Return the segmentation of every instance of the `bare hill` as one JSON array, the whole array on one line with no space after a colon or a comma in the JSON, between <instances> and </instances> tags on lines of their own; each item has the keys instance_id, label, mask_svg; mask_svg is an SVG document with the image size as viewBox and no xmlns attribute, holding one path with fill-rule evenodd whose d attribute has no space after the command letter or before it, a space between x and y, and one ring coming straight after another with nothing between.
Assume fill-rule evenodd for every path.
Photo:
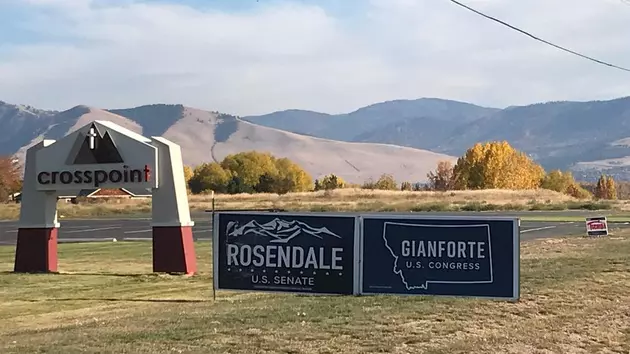
<instances>
[{"instance_id":1,"label":"bare hill","mask_svg":"<svg viewBox=\"0 0 630 354\"><path fill-rule=\"evenodd\" d=\"M212 151L218 160L227 151L235 151L256 146L265 147L279 155L293 155L307 160L305 166L315 163L311 155L321 158L317 153L288 150L279 143L287 139L297 146L311 146L301 141L305 136L319 138L311 141L318 148L338 141L368 143L364 145L345 145L327 149L330 169L337 168L342 172L351 167L347 176L371 174L368 166L358 166L359 162L366 164L365 154L373 157L375 162L388 164L387 168L401 179L425 180L421 166L413 167L415 175L408 170L409 161L423 165L434 157L428 150L441 154L459 156L475 143L493 140L506 140L515 147L531 156L547 170L558 168L572 170L578 179L588 181L595 180L604 171L619 180L630 180L630 96L611 100L580 102L550 102L508 107L503 109L483 107L461 102L432 98L387 101L367 106L345 114L330 114L294 109L259 116L239 117L188 108L180 104L151 104L132 108L108 109L109 113L126 117L126 124L132 124L146 136L166 135L183 146L187 160L194 163L212 159L205 155ZM62 112L41 110L27 105L16 105L0 102L0 154L14 154L21 148L44 136L57 138L67 133L88 108L81 106ZM255 124L257 128L250 132L244 122ZM294 133L294 135L278 135L277 129ZM375 144L390 144L412 148L407 150L392 146ZM394 154L391 159L379 157L390 153ZM275 129L275 133L262 129L262 126ZM232 135L244 139L237 142ZM362 156L355 160L352 156Z\"/></svg>"},{"instance_id":2,"label":"bare hill","mask_svg":"<svg viewBox=\"0 0 630 354\"><path fill-rule=\"evenodd\" d=\"M186 108L183 113L183 117L163 133L165 137L180 144L184 152L185 163L194 165L209 161L220 161L227 155L250 150L265 151L279 157L286 157L302 166L315 178L332 172L348 181L359 183L371 178L377 179L382 173L390 173L399 181L425 181L427 173L434 168L439 160L455 160L455 158L447 155L422 150L382 144L366 143L349 143L311 137L262 126L241 120L233 116Z\"/></svg>"},{"instance_id":3,"label":"bare hill","mask_svg":"<svg viewBox=\"0 0 630 354\"><path fill-rule=\"evenodd\" d=\"M69 110L58 113L49 117L49 122L45 125L46 129L40 129L40 133L19 149L16 154L19 159L23 161L27 149L43 139L51 139L58 140L94 120L105 120L110 121L138 133L142 133L142 127L133 121L121 116L110 113L106 111L85 106L76 106Z\"/></svg>"},{"instance_id":4,"label":"bare hill","mask_svg":"<svg viewBox=\"0 0 630 354\"><path fill-rule=\"evenodd\" d=\"M383 144L342 142L306 136L254 124L230 115L184 107L180 109L171 109L169 114L159 117L160 127L156 129L150 117L155 111L155 105L149 110L142 108L146 114L132 109L115 111L128 116L127 118L109 111L83 106L77 106L70 110L53 115L49 127L20 149L17 156L22 158L27 148L44 138L59 139L82 126L94 120L108 120L140 134L151 136L159 130L162 136L181 145L185 164L196 165L206 162L220 161L229 154L252 150L268 152L278 157L287 157L302 166L315 178L332 172L350 182L361 183L371 178L377 179L382 173L391 173L398 181L426 182L426 174L433 169L439 160L455 160L455 158L447 155L416 149Z\"/></svg>"}]
</instances>

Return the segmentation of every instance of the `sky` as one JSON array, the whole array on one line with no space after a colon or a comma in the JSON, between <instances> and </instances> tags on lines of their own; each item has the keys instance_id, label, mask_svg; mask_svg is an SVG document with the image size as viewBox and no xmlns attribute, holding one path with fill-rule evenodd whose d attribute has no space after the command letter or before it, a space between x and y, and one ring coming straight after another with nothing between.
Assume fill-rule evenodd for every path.
<instances>
[{"instance_id":1,"label":"sky","mask_svg":"<svg viewBox=\"0 0 630 354\"><path fill-rule=\"evenodd\" d=\"M499 108L509 106L561 100L601 100L630 96L630 73L588 61L539 42L468 11L446 0L41 0L0 0L0 100L16 104L25 104L44 109L64 110L80 104L101 108L125 108L158 103L178 104L244 116L262 114L285 109L304 109L330 113L342 113L382 101L428 97L451 99ZM557 44L619 66L630 67L630 1L618 0L463 0L459 1Z\"/></svg>"}]
</instances>

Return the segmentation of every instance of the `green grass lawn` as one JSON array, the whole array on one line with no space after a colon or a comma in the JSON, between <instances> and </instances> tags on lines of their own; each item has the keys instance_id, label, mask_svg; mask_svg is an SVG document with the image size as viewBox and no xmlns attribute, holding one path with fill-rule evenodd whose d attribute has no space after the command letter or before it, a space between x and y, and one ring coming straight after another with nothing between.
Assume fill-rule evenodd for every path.
<instances>
[{"instance_id":1,"label":"green grass lawn","mask_svg":"<svg viewBox=\"0 0 630 354\"><path fill-rule=\"evenodd\" d=\"M629 353L630 347L630 233L596 239L570 238L525 242L522 247L522 299L516 303L467 299L382 296L366 297L319 297L218 291L216 301L212 301L210 251L209 243L196 243L201 274L192 278L151 274L151 244L147 242L60 244L60 275L20 275L12 273L14 247L0 246L0 353L331 353Z\"/></svg>"}]
</instances>

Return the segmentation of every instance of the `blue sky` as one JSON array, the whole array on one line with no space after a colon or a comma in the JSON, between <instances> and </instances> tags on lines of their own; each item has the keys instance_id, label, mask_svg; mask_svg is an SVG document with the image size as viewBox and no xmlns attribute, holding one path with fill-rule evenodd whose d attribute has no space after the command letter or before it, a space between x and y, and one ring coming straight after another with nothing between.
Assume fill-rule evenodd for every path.
<instances>
[{"instance_id":1,"label":"blue sky","mask_svg":"<svg viewBox=\"0 0 630 354\"><path fill-rule=\"evenodd\" d=\"M333 16L337 16L349 21L353 16L360 15L365 8L366 1L355 0L240 0L144 0L135 2L155 5L164 4L175 4L186 6L204 11L218 11L226 13L237 14L253 13L261 9L289 2L299 5L317 6L324 9ZM42 8L36 8L27 2L20 0L0 0L0 43L7 43L16 44L33 42L47 39L47 34L30 30L23 25L34 13L46 13L50 9ZM116 4L124 4L130 2L125 0L100 0L92 2L94 7Z\"/></svg>"},{"instance_id":2,"label":"blue sky","mask_svg":"<svg viewBox=\"0 0 630 354\"><path fill-rule=\"evenodd\" d=\"M630 74L595 64L534 41L442 0L159 0L0 0L0 100L50 109L67 109L80 103L108 109L155 103L181 103L194 107L243 115L297 108L334 113L350 111L371 103L400 98L439 97L498 107L554 100L579 100L606 99L630 95ZM630 66L630 7L617 0L462 0L463 2L530 31L546 39L620 66Z\"/></svg>"}]
</instances>

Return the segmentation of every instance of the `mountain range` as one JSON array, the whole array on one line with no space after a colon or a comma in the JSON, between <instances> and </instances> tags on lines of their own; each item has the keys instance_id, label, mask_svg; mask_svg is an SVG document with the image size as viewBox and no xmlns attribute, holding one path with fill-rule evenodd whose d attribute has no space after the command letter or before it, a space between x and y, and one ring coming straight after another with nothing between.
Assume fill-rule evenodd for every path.
<instances>
[{"instance_id":1,"label":"mountain range","mask_svg":"<svg viewBox=\"0 0 630 354\"><path fill-rule=\"evenodd\" d=\"M45 138L57 140L94 120L107 120L145 136L162 136L180 145L185 164L195 166L205 162L219 162L229 154L254 150L268 152L278 157L287 157L301 166L316 179L332 172L350 182L362 183L370 179L377 179L382 173L390 173L400 181L425 181L427 173L433 169L440 160L453 160L451 156L424 150L387 144L345 142L302 135L252 123L235 116L177 105L156 104L127 109L114 109L106 110L84 106L77 106L63 112L39 110L29 106L11 104L0 102L0 124L5 128L0 131L0 154L13 154L22 161L28 148Z\"/></svg>"},{"instance_id":2,"label":"mountain range","mask_svg":"<svg viewBox=\"0 0 630 354\"><path fill-rule=\"evenodd\" d=\"M484 107L462 102L433 98L424 98L413 100L396 100L371 105L346 114L330 115L308 111L290 110L243 118L254 123L307 135L351 142L367 142L393 144L427 150L459 157L470 147L478 142L506 140L514 147L526 153L548 170L555 169L570 170L581 180L593 180L603 171L622 179L630 179L630 96L611 100L579 102L566 101L541 103L503 108Z\"/></svg>"},{"instance_id":3,"label":"mountain range","mask_svg":"<svg viewBox=\"0 0 630 354\"><path fill-rule=\"evenodd\" d=\"M383 173L390 173L398 180L422 182L440 159L453 161L476 142L506 140L516 148L527 153L546 169L569 169L581 180L591 180L604 170L617 178L630 179L630 97L601 101L575 102L566 101L541 103L503 108L485 107L463 102L434 98L387 101L364 107L349 113L333 115L319 112L291 109L258 116L239 117L214 111L206 111L180 105L155 104L123 109L101 109L79 105L65 111L50 111L0 101L0 154L15 154L22 159L27 148L43 138L58 139L93 120L109 120L146 136L161 136L181 144L185 163L191 165L220 160L229 154L250 150L268 151L274 155L289 158L302 166L316 178L329 173L334 173L349 181L360 183L370 178L376 179Z\"/></svg>"}]
</instances>

